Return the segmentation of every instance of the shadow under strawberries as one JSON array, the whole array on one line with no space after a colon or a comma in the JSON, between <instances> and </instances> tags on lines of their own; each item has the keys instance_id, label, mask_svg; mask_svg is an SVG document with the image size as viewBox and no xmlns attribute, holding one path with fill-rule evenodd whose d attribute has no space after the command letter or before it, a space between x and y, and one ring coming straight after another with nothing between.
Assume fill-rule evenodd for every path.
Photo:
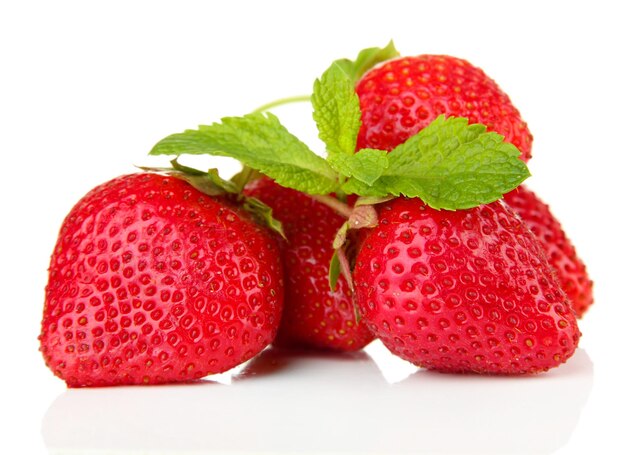
<instances>
[{"instance_id":1,"label":"shadow under strawberries","mask_svg":"<svg viewBox=\"0 0 626 455\"><path fill-rule=\"evenodd\" d=\"M232 375L231 382L218 383L213 376L194 385L68 389L51 404L42 422L43 441L51 453L82 453L89 451L114 454L139 453L150 455L165 453L189 454L296 453L325 454L405 454L409 453L482 454L552 453L567 443L575 429L593 384L593 364L582 348L564 365L545 374L529 377L492 377L433 373L419 369L397 382L386 380L394 365L381 356L374 359L366 353L339 354L269 348Z\"/></svg>"}]
</instances>

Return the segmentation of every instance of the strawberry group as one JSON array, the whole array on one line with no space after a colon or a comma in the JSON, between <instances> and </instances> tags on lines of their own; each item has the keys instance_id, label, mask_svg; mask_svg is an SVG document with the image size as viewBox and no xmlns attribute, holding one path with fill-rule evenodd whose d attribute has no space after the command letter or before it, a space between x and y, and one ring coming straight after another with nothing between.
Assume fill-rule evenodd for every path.
<instances>
[{"instance_id":1,"label":"strawberry group","mask_svg":"<svg viewBox=\"0 0 626 455\"><path fill-rule=\"evenodd\" d=\"M593 302L591 281L572 244L546 204L521 183L530 176L526 163L531 158L532 134L509 98L485 72L464 60L442 54L400 58L391 42L387 47L364 49L355 60L338 59L315 81L310 102L326 156L315 153L282 125L275 115L260 110L168 136L154 145L150 155L174 155L173 167L119 177L92 190L72 210L63 223L51 260L39 344L47 366L71 387L182 382L222 372L251 359L269 345L340 351L360 350L377 336L393 353L421 367L448 373L510 374L538 373L559 366L574 354L581 336L577 320ZM239 159L244 170L227 182L213 169L206 172L180 165L178 156L203 154Z\"/></svg>"}]
</instances>

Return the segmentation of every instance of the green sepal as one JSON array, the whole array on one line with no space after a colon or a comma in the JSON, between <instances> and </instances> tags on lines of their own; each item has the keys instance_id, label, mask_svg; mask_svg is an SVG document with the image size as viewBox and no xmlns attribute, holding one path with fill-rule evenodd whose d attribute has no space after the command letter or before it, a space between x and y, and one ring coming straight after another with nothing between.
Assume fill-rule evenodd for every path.
<instances>
[{"instance_id":1,"label":"green sepal","mask_svg":"<svg viewBox=\"0 0 626 455\"><path fill-rule=\"evenodd\" d=\"M280 235L283 239L287 240L282 224L278 219L274 218L272 208L257 198L244 196L242 206L247 212L252 214L259 221L266 225L269 228Z\"/></svg>"},{"instance_id":2,"label":"green sepal","mask_svg":"<svg viewBox=\"0 0 626 455\"><path fill-rule=\"evenodd\" d=\"M380 63L397 57L400 55L392 40L384 48L374 47L365 49L360 52L355 60L343 59L336 60L335 63L342 68L345 73L350 77L354 84L370 69Z\"/></svg>"},{"instance_id":3,"label":"green sepal","mask_svg":"<svg viewBox=\"0 0 626 455\"><path fill-rule=\"evenodd\" d=\"M243 191L243 190L248 183L259 179L263 177L263 174L249 167L244 165L241 171L231 177L230 181L234 183L239 190L239 192Z\"/></svg>"},{"instance_id":4,"label":"green sepal","mask_svg":"<svg viewBox=\"0 0 626 455\"><path fill-rule=\"evenodd\" d=\"M354 283L352 277L352 272L350 268L350 264L343 247L336 248L330 262L329 271L329 284L331 291L335 292L339 277L343 275L350 290L354 293Z\"/></svg>"},{"instance_id":5,"label":"green sepal","mask_svg":"<svg viewBox=\"0 0 626 455\"><path fill-rule=\"evenodd\" d=\"M334 292L337 287L338 280L341 274L341 269L339 259L337 254L337 250L335 250L331 259L329 267L329 273L328 277L330 290Z\"/></svg>"},{"instance_id":6,"label":"green sepal","mask_svg":"<svg viewBox=\"0 0 626 455\"><path fill-rule=\"evenodd\" d=\"M350 227L349 221L345 221L342 225L338 230L333 240L333 245L332 245L335 250L342 248L345 243L347 239L347 234Z\"/></svg>"},{"instance_id":7,"label":"green sepal","mask_svg":"<svg viewBox=\"0 0 626 455\"><path fill-rule=\"evenodd\" d=\"M228 194L235 194L239 193L238 189L232 182L225 180L220 177L217 169L210 169L207 171L203 171L180 164L177 158L170 161L171 167L138 167L146 172L157 172L173 176L185 181L201 192L210 196L222 196Z\"/></svg>"},{"instance_id":8,"label":"green sepal","mask_svg":"<svg viewBox=\"0 0 626 455\"><path fill-rule=\"evenodd\" d=\"M164 173L185 181L201 192L209 196L229 196L234 200L241 204L242 209L254 217L256 221L277 233L282 237L286 239L282 224L280 221L273 217L272 208L257 198L246 196L241 193L243 188L233 181L221 178L217 169L211 169L204 171L183 165L179 163L177 158L170 161L172 168L161 167L157 168L153 167L140 167L143 171Z\"/></svg>"}]
</instances>

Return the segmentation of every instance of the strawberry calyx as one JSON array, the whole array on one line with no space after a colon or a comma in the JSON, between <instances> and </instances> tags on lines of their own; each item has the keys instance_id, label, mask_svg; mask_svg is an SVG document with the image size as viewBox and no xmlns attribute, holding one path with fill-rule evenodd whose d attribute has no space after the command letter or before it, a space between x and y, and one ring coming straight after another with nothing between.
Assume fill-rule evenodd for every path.
<instances>
[{"instance_id":1,"label":"strawberry calyx","mask_svg":"<svg viewBox=\"0 0 626 455\"><path fill-rule=\"evenodd\" d=\"M334 64L337 64L349 77L355 84L365 73L380 63L401 56L396 48L392 39L388 43L384 48L375 47L367 48L360 51L355 60L351 60L346 58L335 60Z\"/></svg>"},{"instance_id":2,"label":"strawberry calyx","mask_svg":"<svg viewBox=\"0 0 626 455\"><path fill-rule=\"evenodd\" d=\"M206 172L183 165L178 162L178 157L170 161L171 167L156 167L138 166L142 171L165 174L182 179L203 193L212 196L224 196L228 194L237 194L239 191L234 183L221 179L217 169L210 169Z\"/></svg>"},{"instance_id":3,"label":"strawberry calyx","mask_svg":"<svg viewBox=\"0 0 626 455\"><path fill-rule=\"evenodd\" d=\"M375 208L371 205L360 205L353 208L348 218L339 229L333 241L333 248L336 250L340 248L345 244L349 229L360 229L377 227L378 221L378 216Z\"/></svg>"},{"instance_id":4,"label":"strawberry calyx","mask_svg":"<svg viewBox=\"0 0 626 455\"><path fill-rule=\"evenodd\" d=\"M255 170L248 168L238 174L239 178L234 178L230 180L226 180L220 177L218 170L214 168L204 171L181 164L177 157L170 161L171 167L140 167L143 171L167 174L185 181L204 194L214 197L218 196L232 200L255 219L259 223L280 235L282 238L286 238L281 222L273 216L271 207L256 198L244 195L243 190L246 183L254 178L258 178L258 174ZM241 173L245 171L245 175Z\"/></svg>"},{"instance_id":5,"label":"strawberry calyx","mask_svg":"<svg viewBox=\"0 0 626 455\"><path fill-rule=\"evenodd\" d=\"M326 205L345 218L347 219L338 230L333 240L333 245L334 252L329 270L329 285L331 290L335 290L337 286L337 282L340 275L344 276L351 291L354 290L351 270L352 270L351 262L349 256L346 251L346 244L350 230L370 228L377 226L378 222L378 216L373 204L380 203L388 200L391 198L360 198L351 206L335 197L324 195L317 195L312 198Z\"/></svg>"}]
</instances>

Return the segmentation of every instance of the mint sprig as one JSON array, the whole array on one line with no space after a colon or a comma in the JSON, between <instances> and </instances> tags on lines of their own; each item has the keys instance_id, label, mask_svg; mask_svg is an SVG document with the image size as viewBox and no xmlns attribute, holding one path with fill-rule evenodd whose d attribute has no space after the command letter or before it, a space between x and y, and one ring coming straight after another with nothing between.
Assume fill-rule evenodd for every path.
<instances>
[{"instance_id":1,"label":"mint sprig","mask_svg":"<svg viewBox=\"0 0 626 455\"><path fill-rule=\"evenodd\" d=\"M287 130L273 114L257 112L240 117L227 117L216 123L169 136L156 144L150 153L156 155L205 154L232 157L252 169L268 176L283 186L314 195L337 193L352 194L377 199L393 196L418 197L434 208L451 210L464 209L492 202L515 188L530 175L527 167L519 158L520 153L514 145L504 142L502 135L486 131L485 125L469 124L467 119L441 116L417 134L389 152L373 149L355 150L361 121L359 101L354 89L355 78L377 63L398 54L391 42L386 48L372 48L362 51L355 61L337 59L315 82L311 100L314 110L313 117L326 148L323 159Z\"/></svg>"},{"instance_id":2,"label":"mint sprig","mask_svg":"<svg viewBox=\"0 0 626 455\"><path fill-rule=\"evenodd\" d=\"M353 290L350 266L345 247L349 230L374 227L377 223L377 213L373 206L397 196L418 197L433 208L453 210L470 208L495 201L522 183L530 174L516 147L503 141L503 136L488 131L485 125L471 124L464 118L439 116L436 120L390 152L369 148L356 150L361 123L360 102L354 85L372 66L399 55L391 41L385 48L369 48L361 51L355 60L342 59L334 61L314 84L310 99L319 137L325 143L325 159L318 155L285 128L276 116L262 111L288 102L301 101L308 97L285 98L263 106L253 113L239 117L227 117L218 122L168 136L155 145L150 154L163 155L205 154L235 158L243 164L243 170L227 183L211 170L207 173L189 172L186 178L209 194L225 192L238 197L247 211L284 236L280 223L273 218L271 209L258 200L241 196L242 189L249 180L264 174L283 186L307 193L333 208L347 219L333 240L334 253L329 270L329 286L335 290L340 275L345 276L349 286ZM360 196L354 207L350 207L342 200L347 193ZM180 167L175 159L172 164Z\"/></svg>"}]
</instances>

